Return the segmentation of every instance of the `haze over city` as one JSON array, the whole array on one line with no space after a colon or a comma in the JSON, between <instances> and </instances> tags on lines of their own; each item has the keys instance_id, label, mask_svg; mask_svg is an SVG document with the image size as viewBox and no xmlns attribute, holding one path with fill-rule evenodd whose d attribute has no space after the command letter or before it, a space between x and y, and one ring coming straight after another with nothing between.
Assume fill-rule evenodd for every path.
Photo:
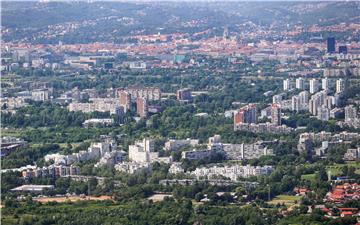
<instances>
[{"instance_id":1,"label":"haze over city","mask_svg":"<svg viewBox=\"0 0 360 225\"><path fill-rule=\"evenodd\" d=\"M1 208L1 224L57 224L61 225L154 224L211 225L226 224L267 225L304 224L360 224L360 1L152 1L1 1L1 103Z\"/></svg>"}]
</instances>

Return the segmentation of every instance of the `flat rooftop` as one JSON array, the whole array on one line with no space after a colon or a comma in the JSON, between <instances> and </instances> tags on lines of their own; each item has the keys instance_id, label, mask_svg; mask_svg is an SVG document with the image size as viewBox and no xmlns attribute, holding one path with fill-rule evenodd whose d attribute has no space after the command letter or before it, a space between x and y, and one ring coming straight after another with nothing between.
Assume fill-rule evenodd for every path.
<instances>
[{"instance_id":1,"label":"flat rooftop","mask_svg":"<svg viewBox=\"0 0 360 225\"><path fill-rule=\"evenodd\" d=\"M11 191L23 191L36 192L40 192L44 190L45 189L53 189L54 187L54 185L24 185L11 189Z\"/></svg>"}]
</instances>

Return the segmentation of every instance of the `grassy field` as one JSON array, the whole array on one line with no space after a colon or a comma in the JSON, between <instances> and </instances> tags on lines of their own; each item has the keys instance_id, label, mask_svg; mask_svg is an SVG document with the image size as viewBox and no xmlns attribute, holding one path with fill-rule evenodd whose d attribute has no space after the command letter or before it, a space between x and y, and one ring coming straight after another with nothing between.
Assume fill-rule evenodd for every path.
<instances>
[{"instance_id":1,"label":"grassy field","mask_svg":"<svg viewBox=\"0 0 360 225\"><path fill-rule=\"evenodd\" d=\"M349 166L357 168L355 172L360 175L360 163L358 162L348 162L345 164L336 164L332 166L328 166L326 169L331 171L331 175L336 176L341 174L341 171L342 167L346 166L351 167Z\"/></svg>"},{"instance_id":2,"label":"grassy field","mask_svg":"<svg viewBox=\"0 0 360 225\"><path fill-rule=\"evenodd\" d=\"M21 135L22 130L18 129L2 129L1 132L1 136L3 137L7 136L16 137L20 137Z\"/></svg>"},{"instance_id":3,"label":"grassy field","mask_svg":"<svg viewBox=\"0 0 360 225\"><path fill-rule=\"evenodd\" d=\"M299 201L301 198L301 196L282 195L279 195L277 196L272 200L267 203L275 205L279 203L282 204L284 203L286 206L291 206L296 204L295 201Z\"/></svg>"},{"instance_id":4,"label":"grassy field","mask_svg":"<svg viewBox=\"0 0 360 225\"><path fill-rule=\"evenodd\" d=\"M316 173L312 173L314 174L305 174L301 176L302 181L303 180L314 181L316 177Z\"/></svg>"},{"instance_id":5,"label":"grassy field","mask_svg":"<svg viewBox=\"0 0 360 225\"><path fill-rule=\"evenodd\" d=\"M341 173L342 167L346 166L351 167L355 167L356 169L355 173L360 175L360 163L358 162L348 162L344 164L336 164L331 166L327 166L326 169L326 171L331 171L331 175L333 176L337 176L341 175ZM315 178L317 173L314 173L310 174L305 174L301 176L301 179L310 181L314 181Z\"/></svg>"}]
</instances>

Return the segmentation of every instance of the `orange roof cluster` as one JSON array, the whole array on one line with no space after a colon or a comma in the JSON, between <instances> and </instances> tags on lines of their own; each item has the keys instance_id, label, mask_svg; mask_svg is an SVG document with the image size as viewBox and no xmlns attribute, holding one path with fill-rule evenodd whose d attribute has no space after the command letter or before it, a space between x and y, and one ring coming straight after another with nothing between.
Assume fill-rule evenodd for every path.
<instances>
[{"instance_id":1,"label":"orange roof cluster","mask_svg":"<svg viewBox=\"0 0 360 225\"><path fill-rule=\"evenodd\" d=\"M327 193L325 199L328 202L343 203L349 200L360 200L360 185L359 185L356 183L351 184L347 183L346 183L342 185L336 185L332 191ZM345 209L347 208L342 208Z\"/></svg>"}]
</instances>

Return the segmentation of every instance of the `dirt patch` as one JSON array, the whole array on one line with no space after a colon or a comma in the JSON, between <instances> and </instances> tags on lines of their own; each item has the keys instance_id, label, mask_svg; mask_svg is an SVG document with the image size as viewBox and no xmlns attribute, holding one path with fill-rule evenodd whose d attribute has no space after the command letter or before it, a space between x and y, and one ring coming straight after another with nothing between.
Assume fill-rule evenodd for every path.
<instances>
[{"instance_id":1,"label":"dirt patch","mask_svg":"<svg viewBox=\"0 0 360 225\"><path fill-rule=\"evenodd\" d=\"M98 196L100 197L92 196L71 196L67 197L47 197L33 198L33 200L39 202L43 203L52 202L65 202L70 201L72 202L77 201L92 200L97 201L112 200L112 196Z\"/></svg>"}]
</instances>

